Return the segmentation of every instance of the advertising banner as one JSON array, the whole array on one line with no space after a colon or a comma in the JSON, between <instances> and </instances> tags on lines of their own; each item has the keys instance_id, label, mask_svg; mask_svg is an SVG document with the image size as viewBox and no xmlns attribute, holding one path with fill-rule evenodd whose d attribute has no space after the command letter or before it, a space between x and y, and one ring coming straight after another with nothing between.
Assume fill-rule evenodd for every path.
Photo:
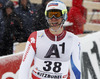
<instances>
[{"instance_id":1,"label":"advertising banner","mask_svg":"<svg viewBox=\"0 0 100 79\"><path fill-rule=\"evenodd\" d=\"M81 61L82 75L82 79L100 79L100 32L96 32L96 33L89 34L84 37L82 37L80 38L81 44Z\"/></svg>"},{"instance_id":2,"label":"advertising banner","mask_svg":"<svg viewBox=\"0 0 100 79\"><path fill-rule=\"evenodd\" d=\"M21 54L13 55L6 56L2 57L0 57L0 79L17 79L17 76L18 72L17 72L21 63L22 58L23 54L22 52Z\"/></svg>"}]
</instances>

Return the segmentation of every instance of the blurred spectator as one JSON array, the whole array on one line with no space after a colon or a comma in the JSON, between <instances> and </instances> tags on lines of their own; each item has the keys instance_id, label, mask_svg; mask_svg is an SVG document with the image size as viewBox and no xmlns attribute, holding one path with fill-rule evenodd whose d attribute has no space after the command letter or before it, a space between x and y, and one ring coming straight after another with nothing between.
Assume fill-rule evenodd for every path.
<instances>
[{"instance_id":1,"label":"blurred spectator","mask_svg":"<svg viewBox=\"0 0 100 79\"><path fill-rule=\"evenodd\" d=\"M67 21L72 23L74 24L70 26L66 26L65 29L66 30L71 32L75 34L83 34L84 30L84 25L86 22L86 16L87 12L86 8L85 8L82 6L83 2L83 0L73 0L72 2L72 6L68 13L68 17Z\"/></svg>"},{"instance_id":2,"label":"blurred spectator","mask_svg":"<svg viewBox=\"0 0 100 79\"><path fill-rule=\"evenodd\" d=\"M3 17L3 10L1 9L3 9L5 4L5 0L0 0L0 57L2 54L3 47L2 49L3 42L3 38L5 27L5 25Z\"/></svg>"},{"instance_id":3,"label":"blurred spectator","mask_svg":"<svg viewBox=\"0 0 100 79\"><path fill-rule=\"evenodd\" d=\"M29 0L19 0L18 4L20 5L15 9L15 10L18 15L20 15L20 16L22 20L23 29L24 29L26 33L26 37L27 39L29 35L34 31L35 31L35 26L34 22L35 24L34 19L35 21L34 17L36 16L35 13L36 11L34 5L31 4Z\"/></svg>"},{"instance_id":4,"label":"blurred spectator","mask_svg":"<svg viewBox=\"0 0 100 79\"><path fill-rule=\"evenodd\" d=\"M24 37L25 37L25 34L24 34L22 25L21 20L18 15L14 12L14 5L12 1L8 1L5 5L5 6L3 10L3 15L5 23L5 30L3 38L3 44L2 48L3 46L2 55L12 54L13 52L13 43L16 42L22 42L26 41Z\"/></svg>"},{"instance_id":5,"label":"blurred spectator","mask_svg":"<svg viewBox=\"0 0 100 79\"><path fill-rule=\"evenodd\" d=\"M47 29L49 25L48 24L46 18L45 20L45 15L44 11L45 13L46 4L51 1L53 0L42 0L42 4L37 6L36 9L37 7L37 14L35 19L36 23L35 21L36 25L35 23L36 29L36 30Z\"/></svg>"},{"instance_id":6,"label":"blurred spectator","mask_svg":"<svg viewBox=\"0 0 100 79\"><path fill-rule=\"evenodd\" d=\"M0 18L0 56L2 56L3 44L3 39L5 27L4 19L2 18ZM0 15L0 17L1 17L1 16Z\"/></svg>"}]
</instances>

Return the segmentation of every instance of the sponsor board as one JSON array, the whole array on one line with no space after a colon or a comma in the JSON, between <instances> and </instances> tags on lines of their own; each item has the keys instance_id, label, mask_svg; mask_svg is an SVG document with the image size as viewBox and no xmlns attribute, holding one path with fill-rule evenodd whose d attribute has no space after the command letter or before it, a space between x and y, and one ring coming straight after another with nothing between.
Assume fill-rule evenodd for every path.
<instances>
[{"instance_id":1,"label":"sponsor board","mask_svg":"<svg viewBox=\"0 0 100 79\"><path fill-rule=\"evenodd\" d=\"M17 76L18 72L17 72L21 63L22 58L23 54L22 52L21 54L13 55L6 56L2 57L0 57L0 79L17 79Z\"/></svg>"},{"instance_id":2,"label":"sponsor board","mask_svg":"<svg viewBox=\"0 0 100 79\"><path fill-rule=\"evenodd\" d=\"M84 37L82 37L80 38L81 42L81 67L82 75L82 79L100 79L100 74L99 76L100 72L100 32L95 32L97 33L93 33L88 35Z\"/></svg>"}]
</instances>

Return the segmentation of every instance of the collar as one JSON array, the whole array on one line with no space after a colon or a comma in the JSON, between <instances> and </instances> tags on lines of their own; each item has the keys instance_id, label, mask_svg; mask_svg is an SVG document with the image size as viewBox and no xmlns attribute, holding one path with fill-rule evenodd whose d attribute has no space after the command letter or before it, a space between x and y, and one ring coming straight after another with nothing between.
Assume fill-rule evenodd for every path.
<instances>
[{"instance_id":1,"label":"collar","mask_svg":"<svg viewBox=\"0 0 100 79\"><path fill-rule=\"evenodd\" d=\"M44 29L45 33L50 40L54 41L58 41L62 40L65 36L66 35L66 31L64 29L63 32L61 34L55 35L50 32L49 29L45 29L45 31Z\"/></svg>"}]
</instances>

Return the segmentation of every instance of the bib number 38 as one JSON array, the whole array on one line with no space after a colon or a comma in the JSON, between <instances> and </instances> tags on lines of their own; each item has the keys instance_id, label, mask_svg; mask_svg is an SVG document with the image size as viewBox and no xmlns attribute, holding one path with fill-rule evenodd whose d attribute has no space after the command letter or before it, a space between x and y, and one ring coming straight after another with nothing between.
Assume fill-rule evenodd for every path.
<instances>
[{"instance_id":1,"label":"bib number 38","mask_svg":"<svg viewBox=\"0 0 100 79\"><path fill-rule=\"evenodd\" d=\"M52 63L51 61L45 61L43 62L47 65L44 67L43 66L43 70L46 71L50 71L52 69L53 72L60 72L61 70L62 63L60 62L56 62Z\"/></svg>"}]
</instances>

